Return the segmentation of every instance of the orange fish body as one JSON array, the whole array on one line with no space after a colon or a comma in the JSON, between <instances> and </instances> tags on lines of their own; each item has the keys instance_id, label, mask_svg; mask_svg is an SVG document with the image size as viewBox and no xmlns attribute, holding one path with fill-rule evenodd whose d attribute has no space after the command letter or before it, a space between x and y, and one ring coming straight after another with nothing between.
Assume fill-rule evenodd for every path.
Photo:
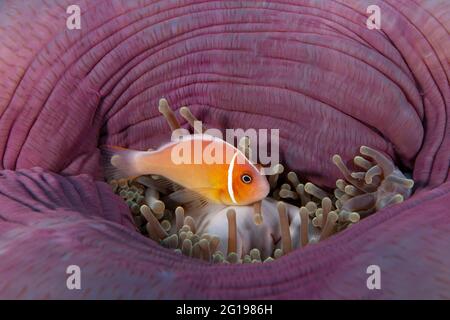
<instances>
[{"instance_id":1,"label":"orange fish body","mask_svg":"<svg viewBox=\"0 0 450 320\"><path fill-rule=\"evenodd\" d=\"M163 176L185 188L195 192L215 203L221 203L227 205L247 205L263 199L269 192L269 185L266 178L259 171L245 156L241 151L221 139L207 135L184 135L180 140L166 144L155 151L137 151L113 147L106 147L102 149L106 155L106 175L110 178L131 178L142 175L151 174Z\"/></svg>"}]
</instances>

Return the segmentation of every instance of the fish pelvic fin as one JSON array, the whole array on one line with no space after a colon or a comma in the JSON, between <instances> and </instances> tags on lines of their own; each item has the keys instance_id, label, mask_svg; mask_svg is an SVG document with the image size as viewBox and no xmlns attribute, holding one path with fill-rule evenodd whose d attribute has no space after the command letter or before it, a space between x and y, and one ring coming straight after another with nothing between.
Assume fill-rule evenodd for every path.
<instances>
[{"instance_id":1,"label":"fish pelvic fin","mask_svg":"<svg viewBox=\"0 0 450 320\"><path fill-rule=\"evenodd\" d=\"M107 181L113 180L124 179L132 179L138 176L145 174L139 167L137 159L140 154L144 154L146 152L127 149L124 148L113 146L104 145L100 147L101 155L101 163L103 168L103 172L105 177Z\"/></svg>"}]
</instances>

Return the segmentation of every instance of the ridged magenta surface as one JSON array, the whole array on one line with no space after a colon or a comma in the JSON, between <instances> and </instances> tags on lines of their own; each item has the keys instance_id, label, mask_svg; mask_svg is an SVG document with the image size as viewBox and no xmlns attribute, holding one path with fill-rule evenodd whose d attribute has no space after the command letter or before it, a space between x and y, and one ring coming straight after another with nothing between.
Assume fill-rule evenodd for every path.
<instances>
[{"instance_id":1,"label":"ridged magenta surface","mask_svg":"<svg viewBox=\"0 0 450 320\"><path fill-rule=\"evenodd\" d=\"M450 125L449 55L450 4L446 1L393 0L289 1L76 1L81 8L81 30L66 29L66 8L74 1L0 1L0 237L0 297L10 298L450 298L450 209ZM140 235L134 229L125 204L102 182L98 145L105 143L140 149L154 148L169 140L171 132L156 106L164 96L175 109L187 104L198 118L211 127L280 129L282 161L305 179L324 187L332 187L339 174L330 159L334 153L350 160L364 144L388 154L404 171L411 171L418 190L404 203L383 210L322 243L296 251L270 264L237 266L211 265L176 255ZM66 289L66 268L73 263L82 267L82 291ZM375 263L382 269L382 290L368 291L366 268ZM373 3L381 8L382 30L366 29L366 8Z\"/></svg>"}]
</instances>

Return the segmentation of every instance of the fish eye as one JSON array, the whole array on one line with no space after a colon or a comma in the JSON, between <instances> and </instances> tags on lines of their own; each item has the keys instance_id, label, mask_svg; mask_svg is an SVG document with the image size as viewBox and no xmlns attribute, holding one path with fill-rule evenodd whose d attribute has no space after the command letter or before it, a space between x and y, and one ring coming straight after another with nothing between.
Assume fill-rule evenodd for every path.
<instances>
[{"instance_id":1,"label":"fish eye","mask_svg":"<svg viewBox=\"0 0 450 320\"><path fill-rule=\"evenodd\" d=\"M252 180L251 176L247 174L245 174L241 176L242 183L243 181L244 183L249 184Z\"/></svg>"}]
</instances>

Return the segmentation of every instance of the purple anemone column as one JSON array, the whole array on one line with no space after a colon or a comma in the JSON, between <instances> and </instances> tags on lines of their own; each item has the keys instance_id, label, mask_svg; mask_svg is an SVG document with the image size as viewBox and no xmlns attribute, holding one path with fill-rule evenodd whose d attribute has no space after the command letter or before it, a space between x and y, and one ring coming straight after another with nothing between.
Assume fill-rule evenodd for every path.
<instances>
[{"instance_id":1,"label":"purple anemone column","mask_svg":"<svg viewBox=\"0 0 450 320\"><path fill-rule=\"evenodd\" d=\"M422 298L450 298L450 204L449 54L450 4L446 1L367 0L315 1L76 1L81 9L81 30L68 30L66 9L73 1L25 0L0 2L0 252L0 298ZM159 99L164 96L175 109L188 104L197 117L213 128L280 128L282 162L311 182L331 188L340 174L330 160L334 153L350 160L364 144L388 154L403 171L411 171L418 188L406 202L384 209L330 239L297 251L266 265L213 265L174 254L139 234L134 228L126 206L103 181L98 146L104 143L139 149L155 148L170 139L170 130L156 108ZM77 264L82 269L82 290L66 289L66 267ZM378 264L382 271L382 290L368 290L366 268ZM366 28L367 6L377 4L381 13L381 30Z\"/></svg>"}]
</instances>

